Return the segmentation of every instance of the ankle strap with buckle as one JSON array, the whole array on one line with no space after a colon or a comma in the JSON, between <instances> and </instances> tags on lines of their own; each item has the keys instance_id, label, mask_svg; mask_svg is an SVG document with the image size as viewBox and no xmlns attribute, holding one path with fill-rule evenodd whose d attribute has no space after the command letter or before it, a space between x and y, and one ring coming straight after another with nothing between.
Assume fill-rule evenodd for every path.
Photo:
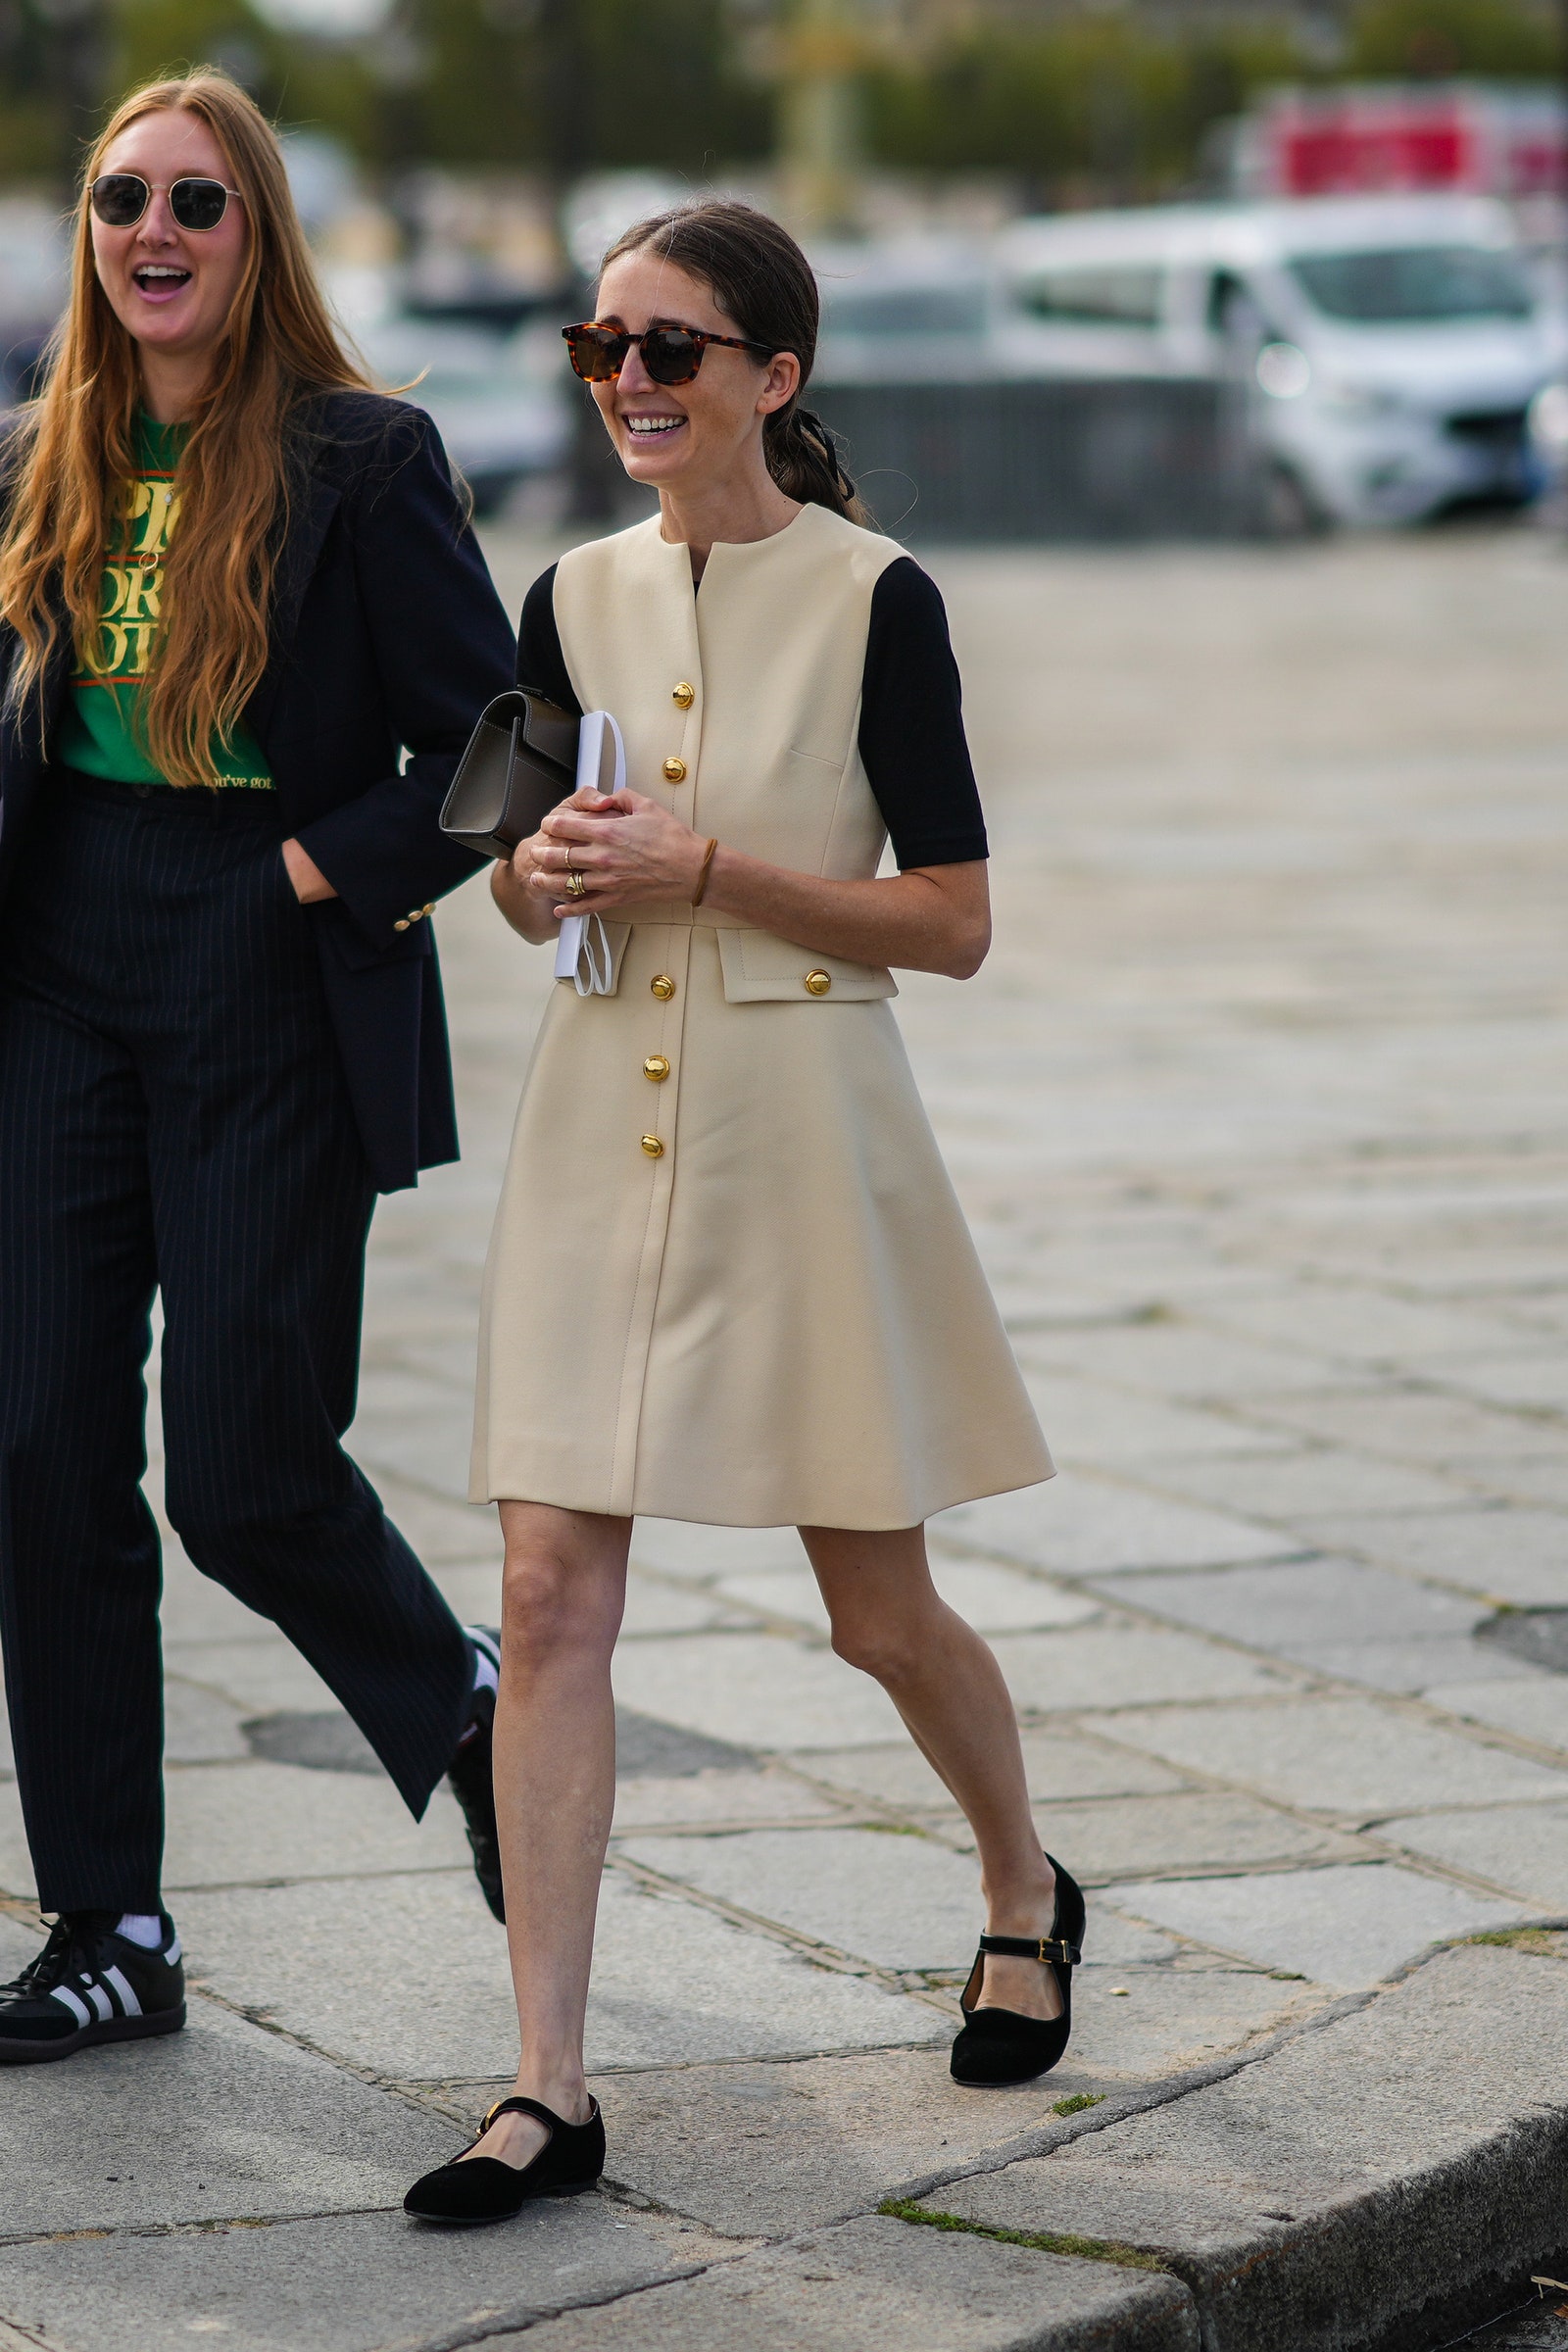
<instances>
[{"instance_id":1,"label":"ankle strap with buckle","mask_svg":"<svg viewBox=\"0 0 1568 2352\"><path fill-rule=\"evenodd\" d=\"M1026 1938L983 1934L979 1939L980 1953L1033 1959L1044 1965L1061 1965L1073 1967L1081 1963L1081 1947L1060 1938Z\"/></svg>"}]
</instances>

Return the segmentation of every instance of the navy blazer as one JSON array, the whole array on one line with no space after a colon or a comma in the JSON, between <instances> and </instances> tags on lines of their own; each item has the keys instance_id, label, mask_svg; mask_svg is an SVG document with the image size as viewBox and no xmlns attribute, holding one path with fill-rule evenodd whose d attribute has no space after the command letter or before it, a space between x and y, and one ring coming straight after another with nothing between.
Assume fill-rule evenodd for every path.
<instances>
[{"instance_id":1,"label":"navy blazer","mask_svg":"<svg viewBox=\"0 0 1568 2352\"><path fill-rule=\"evenodd\" d=\"M306 404L275 578L269 663L243 716L264 750L276 786L281 836L295 835L340 895L304 910L316 936L328 1009L359 1129L379 1191L413 1186L419 1170L459 1155L445 1013L427 907L486 862L442 836L437 817L459 757L483 705L513 683L514 638L465 513L435 428L423 412L379 395L339 390ZM63 640L39 708L0 710L0 906L45 771L44 745L63 708L73 658ZM13 632L0 632L0 691L17 650Z\"/></svg>"}]
</instances>

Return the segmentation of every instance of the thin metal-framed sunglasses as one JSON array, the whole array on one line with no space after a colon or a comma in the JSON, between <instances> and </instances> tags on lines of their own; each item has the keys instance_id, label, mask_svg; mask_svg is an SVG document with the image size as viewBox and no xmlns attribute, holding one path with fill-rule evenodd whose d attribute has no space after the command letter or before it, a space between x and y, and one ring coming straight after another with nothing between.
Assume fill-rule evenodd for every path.
<instances>
[{"instance_id":1,"label":"thin metal-framed sunglasses","mask_svg":"<svg viewBox=\"0 0 1568 2352\"><path fill-rule=\"evenodd\" d=\"M649 378L667 388L692 382L700 370L708 345L747 350L771 359L774 348L748 338L726 336L672 326L655 326L640 335L594 322L583 322L563 328L574 373L587 382L616 380L632 346L636 344Z\"/></svg>"},{"instance_id":2,"label":"thin metal-framed sunglasses","mask_svg":"<svg viewBox=\"0 0 1568 2352\"><path fill-rule=\"evenodd\" d=\"M185 176L167 186L171 217L182 231L204 233L215 229L224 217L230 197L240 199L241 192L208 176ZM138 174L121 172L99 175L86 190L94 214L106 226L130 227L142 220L156 187Z\"/></svg>"}]
</instances>

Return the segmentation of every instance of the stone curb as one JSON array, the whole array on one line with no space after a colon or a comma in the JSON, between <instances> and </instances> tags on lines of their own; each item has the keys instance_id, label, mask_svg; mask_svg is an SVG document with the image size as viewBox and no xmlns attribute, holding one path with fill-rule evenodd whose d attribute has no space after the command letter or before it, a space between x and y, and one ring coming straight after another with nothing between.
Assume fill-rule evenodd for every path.
<instances>
[{"instance_id":1,"label":"stone curb","mask_svg":"<svg viewBox=\"0 0 1568 2352\"><path fill-rule=\"evenodd\" d=\"M1506 1949L1450 1946L1381 1994L1278 2039L1271 2054L1220 2070L1173 2101L1147 2102L1038 2155L966 2170L924 2193L925 2204L980 2226L1125 2244L1153 2256L1193 2293L1204 2352L1427 2352L1503 2311L1530 2271L1558 2267L1568 2249L1568 2105L1550 2100L1568 2070L1568 1967Z\"/></svg>"}]
</instances>

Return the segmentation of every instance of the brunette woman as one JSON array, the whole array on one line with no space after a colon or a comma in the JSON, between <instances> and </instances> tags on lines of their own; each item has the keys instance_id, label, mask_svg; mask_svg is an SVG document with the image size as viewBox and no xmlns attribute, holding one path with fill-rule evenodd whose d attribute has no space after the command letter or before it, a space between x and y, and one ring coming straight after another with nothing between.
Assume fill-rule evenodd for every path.
<instances>
[{"instance_id":1,"label":"brunette woman","mask_svg":"<svg viewBox=\"0 0 1568 2352\"><path fill-rule=\"evenodd\" d=\"M416 1817L450 1767L499 1913L489 1758L494 1662L488 1638L462 1629L338 1442L354 1411L365 1241L375 1196L457 1154L449 1064L430 921L435 901L472 868L438 833L439 804L475 710L509 678L512 640L429 419L373 392L334 339L270 126L232 81L205 70L141 89L122 103L90 156L78 209L72 292L47 384L7 446L0 594L0 1620L18 1778L41 1907L60 1918L40 1955L0 1996L0 2062L62 2058L92 2042L172 2032L185 2015L178 1938L163 1905L159 1537L140 1489L151 1304L161 1295L168 1513L192 1560L294 1641L360 1725Z\"/></svg>"},{"instance_id":2,"label":"brunette woman","mask_svg":"<svg viewBox=\"0 0 1568 2352\"><path fill-rule=\"evenodd\" d=\"M591 2184L604 2161L604 2129L584 2083L582 2038L598 1883L614 1794L611 1656L622 1609L631 1516L799 1528L830 1614L834 1648L880 1681L974 1828L988 1917L952 2062L959 2082L997 2084L1040 2076L1065 2048L1084 1902L1035 1836L1014 1716L993 1654L933 1590L921 1523L952 1503L1046 1479L1052 1466L920 1103L889 1006L893 964L967 978L989 945L986 846L939 594L896 545L864 528L825 432L798 402L817 336L816 287L801 251L777 223L742 206L706 203L631 229L605 261L597 319L567 334L627 472L660 491L659 517L566 556L526 599L518 674L569 708L610 710L623 726L631 790L577 797L492 877L497 903L523 938L546 942L568 910L603 917L616 959L612 993L555 992L529 1069L488 1267L472 1494L499 1500L507 1555L496 1786L522 2051L515 2094L489 2111L473 2148L415 2185L406 2206L425 2221L495 2221L534 2196ZM876 878L889 834L902 871Z\"/></svg>"}]
</instances>

